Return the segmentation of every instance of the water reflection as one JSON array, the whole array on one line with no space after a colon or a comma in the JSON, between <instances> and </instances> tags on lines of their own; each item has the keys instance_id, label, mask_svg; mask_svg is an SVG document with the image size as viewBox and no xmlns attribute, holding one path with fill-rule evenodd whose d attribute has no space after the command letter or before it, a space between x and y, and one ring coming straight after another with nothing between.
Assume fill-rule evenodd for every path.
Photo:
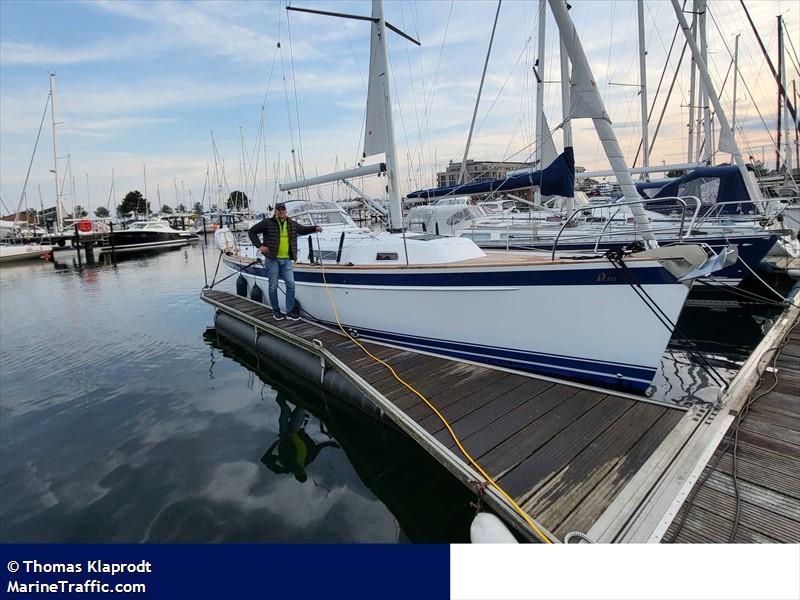
<instances>
[{"instance_id":1,"label":"water reflection","mask_svg":"<svg viewBox=\"0 0 800 600\"><path fill-rule=\"evenodd\" d=\"M308 449L303 472L316 483L319 473L311 458L319 458L322 448L341 449L361 480L389 509L398 521L403 539L415 542L438 542L459 543L468 541L470 523L474 515L474 495L419 446L399 431L378 423L371 417L299 377L293 377L282 367L262 358L255 352L209 328L204 336L208 344L221 351L223 356L233 360L255 373L264 384L276 391L275 402L280 409L278 434L262 458L279 464L279 469L300 481L294 468L303 460L303 449L290 444L292 430L311 432L307 437L299 435ZM278 445L286 443L286 457L282 458Z\"/></svg>"},{"instance_id":2,"label":"water reflection","mask_svg":"<svg viewBox=\"0 0 800 600\"><path fill-rule=\"evenodd\" d=\"M276 401L280 408L278 437L261 458L261 462L270 470L278 474L285 474L292 473L298 482L305 482L308 477L306 470L307 466L314 461L322 450L327 447L341 448L335 441L329 440L322 442L315 441L306 431L310 415L303 409L298 406L290 407L289 403L278 394ZM331 438L322 421L320 421L320 431Z\"/></svg>"}]
</instances>

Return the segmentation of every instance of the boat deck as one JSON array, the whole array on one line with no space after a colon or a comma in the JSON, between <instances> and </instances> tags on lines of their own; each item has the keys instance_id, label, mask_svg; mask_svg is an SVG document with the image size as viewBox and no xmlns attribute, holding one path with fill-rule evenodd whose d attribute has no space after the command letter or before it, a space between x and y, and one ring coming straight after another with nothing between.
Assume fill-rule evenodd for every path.
<instances>
[{"instance_id":1,"label":"boat deck","mask_svg":"<svg viewBox=\"0 0 800 600\"><path fill-rule=\"evenodd\" d=\"M734 420L664 538L667 542L727 543L730 539L734 542L800 543L800 334L796 317L786 336L773 345L775 356L767 356L768 367L735 416Z\"/></svg>"},{"instance_id":2,"label":"boat deck","mask_svg":"<svg viewBox=\"0 0 800 600\"><path fill-rule=\"evenodd\" d=\"M587 531L688 413L684 409L588 387L438 357L374 343L364 344L371 353L390 364L400 377L418 389L446 418L466 449L539 526L558 540L568 531ZM201 297L221 312L254 327L256 341L265 334L320 357L325 363L343 373L376 408L412 437L463 482L482 494L484 499L525 537L535 539L533 532L500 494L479 484L483 479L456 445L444 424L418 396L396 380L387 368L374 360L343 334L305 321L273 321L271 310L257 302L225 292L204 289Z\"/></svg>"}]
</instances>

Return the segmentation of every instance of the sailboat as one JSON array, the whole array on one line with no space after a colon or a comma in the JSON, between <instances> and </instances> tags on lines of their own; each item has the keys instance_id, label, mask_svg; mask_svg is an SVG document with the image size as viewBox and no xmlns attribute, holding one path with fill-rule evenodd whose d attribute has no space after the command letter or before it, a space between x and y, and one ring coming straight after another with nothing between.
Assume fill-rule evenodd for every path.
<instances>
[{"instance_id":1,"label":"sailboat","mask_svg":"<svg viewBox=\"0 0 800 600\"><path fill-rule=\"evenodd\" d=\"M400 31L385 22L381 0L372 0L371 49L364 157L385 154L385 162L281 185L282 192L377 172L386 178L389 201L389 229L383 232L324 230L307 244L299 240L295 270L296 294L304 317L329 326L341 325L352 336L452 358L642 393L650 386L694 279L722 267L733 251L711 256L697 245L659 249L654 237L645 233L647 251L588 258L584 260L537 258L525 253L485 252L469 239L403 231L385 31ZM573 64L573 85L580 116L591 116L627 195L636 193L607 117L580 42L562 0L551 0L551 7L564 34ZM267 270L257 262L257 248L239 248L221 231L217 237L227 269L241 272L250 285L266 286ZM633 208L642 228L646 229L646 216Z\"/></svg>"}]
</instances>

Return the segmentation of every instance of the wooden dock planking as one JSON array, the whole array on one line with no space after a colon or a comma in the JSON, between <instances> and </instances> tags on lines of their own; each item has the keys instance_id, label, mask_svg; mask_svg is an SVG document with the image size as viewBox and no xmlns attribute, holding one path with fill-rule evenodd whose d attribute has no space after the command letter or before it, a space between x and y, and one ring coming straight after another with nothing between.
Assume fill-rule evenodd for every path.
<instances>
[{"instance_id":1,"label":"wooden dock planking","mask_svg":"<svg viewBox=\"0 0 800 600\"><path fill-rule=\"evenodd\" d=\"M527 512L549 530L586 529L588 516L600 514L681 417L685 410L630 399L611 393L439 357L360 340L373 354L388 362L398 375L416 388L443 413L470 453L520 503L526 503ZM431 436L426 448L445 465L457 456L466 468L472 471L441 421L419 397L400 384L383 365L378 364L341 333L304 321L274 321L269 309L250 300L215 291L206 291L203 296L214 301L220 311L228 307L257 321L253 324L279 337L292 336L302 339L301 347L316 339L383 400L404 412L402 418L389 411L395 420L407 419Z\"/></svg>"},{"instance_id":2,"label":"wooden dock planking","mask_svg":"<svg viewBox=\"0 0 800 600\"><path fill-rule=\"evenodd\" d=\"M537 450L598 404L605 397L596 393L572 388L559 388L551 392L564 400L540 417L528 423L506 438L492 438L483 443L485 447L492 446L487 452L478 454L479 460L495 473L504 474L512 469L529 457Z\"/></svg>"},{"instance_id":3,"label":"wooden dock planking","mask_svg":"<svg viewBox=\"0 0 800 600\"><path fill-rule=\"evenodd\" d=\"M646 433L668 409L663 409L659 412L648 410L641 404L635 404L618 421L618 427L607 429L593 440L570 461L532 488L523 507L527 510L535 510L538 505L548 506L547 516L546 521L561 523L583 500Z\"/></svg>"},{"instance_id":4,"label":"wooden dock planking","mask_svg":"<svg viewBox=\"0 0 800 600\"><path fill-rule=\"evenodd\" d=\"M725 438L736 440L736 485L739 495L740 517L734 540L738 542L766 541L796 544L800 539L800 333L796 327L800 316L791 307L787 312L788 332L784 337L786 344L778 350L777 360L768 360L776 343L772 342L761 351L766 357L760 383L752 392L752 404L742 412L737 433L731 427ZM694 490L694 502L682 507L664 539L673 542L727 542L734 525L736 506L736 491L733 480L733 458L734 442L725 441L718 447ZM766 372L766 362L774 363L778 369L773 372Z\"/></svg>"},{"instance_id":5,"label":"wooden dock planking","mask_svg":"<svg viewBox=\"0 0 800 600\"><path fill-rule=\"evenodd\" d=\"M622 485L633 477L645 464L648 459L680 421L684 413L668 409L617 462L584 499L582 503L576 506L570 514L565 516L561 522L553 525L555 534L563 535L571 530L588 531L618 494Z\"/></svg>"}]
</instances>

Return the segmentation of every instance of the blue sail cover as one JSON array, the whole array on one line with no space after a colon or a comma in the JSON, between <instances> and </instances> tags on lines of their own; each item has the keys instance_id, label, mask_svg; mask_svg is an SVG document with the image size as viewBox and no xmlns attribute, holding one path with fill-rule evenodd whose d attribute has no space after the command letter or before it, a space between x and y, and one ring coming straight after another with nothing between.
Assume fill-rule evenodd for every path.
<instances>
[{"instance_id":1,"label":"blue sail cover","mask_svg":"<svg viewBox=\"0 0 800 600\"><path fill-rule=\"evenodd\" d=\"M407 198L421 198L430 199L453 195L468 195L479 194L533 187L539 187L541 194L546 196L557 195L568 197L574 197L574 153L572 147L567 147L549 166L542 170L518 175L507 178L472 182L454 186L449 186L415 191L407 194Z\"/></svg>"},{"instance_id":2,"label":"blue sail cover","mask_svg":"<svg viewBox=\"0 0 800 600\"><path fill-rule=\"evenodd\" d=\"M743 177L736 165L723 165L698 168L686 175L669 181L653 182L643 182L636 185L641 196L653 198L665 198L690 195L698 197L702 204L701 215L708 211L718 202L728 203L720 207L719 214L754 214L758 212L750 199ZM660 203L656 201L647 204L648 210L663 212L676 208L673 200L665 200ZM660 188L655 194L644 191Z\"/></svg>"}]
</instances>

